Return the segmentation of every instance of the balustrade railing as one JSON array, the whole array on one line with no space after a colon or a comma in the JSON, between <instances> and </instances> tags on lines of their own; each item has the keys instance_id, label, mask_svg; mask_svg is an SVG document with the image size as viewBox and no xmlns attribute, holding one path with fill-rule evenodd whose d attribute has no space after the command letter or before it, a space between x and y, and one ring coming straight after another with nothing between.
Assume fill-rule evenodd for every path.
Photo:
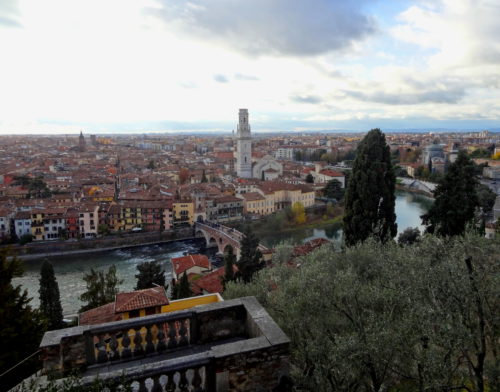
<instances>
[{"instance_id":1,"label":"balustrade railing","mask_svg":"<svg viewBox=\"0 0 500 392\"><path fill-rule=\"evenodd\" d=\"M86 332L87 350L87 363L92 364L96 363L100 364L113 361L133 359L155 353L162 353L167 351L184 347L191 344L191 317L184 317L176 319L170 319L165 315L159 319L151 320L141 318L128 320L113 327L105 326L91 328Z\"/></svg>"},{"instance_id":2,"label":"balustrade railing","mask_svg":"<svg viewBox=\"0 0 500 392\"><path fill-rule=\"evenodd\" d=\"M168 360L156 362L146 367L129 368L126 372L117 370L100 376L102 381L106 386L109 381L113 387L112 390L119 390L128 385L133 392L171 392L175 391L190 392L210 392L215 391L215 373L210 360L206 355L200 354L190 355L176 360ZM81 381L82 387L94 385L95 381L95 376L84 376Z\"/></svg>"}]
</instances>

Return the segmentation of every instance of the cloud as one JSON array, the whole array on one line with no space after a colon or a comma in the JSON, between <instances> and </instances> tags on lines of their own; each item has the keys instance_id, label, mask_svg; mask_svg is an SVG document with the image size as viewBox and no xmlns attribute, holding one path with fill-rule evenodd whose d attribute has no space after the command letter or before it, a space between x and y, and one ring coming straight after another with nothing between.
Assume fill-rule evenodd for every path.
<instances>
[{"instance_id":1,"label":"cloud","mask_svg":"<svg viewBox=\"0 0 500 392\"><path fill-rule=\"evenodd\" d=\"M245 81L255 81L259 80L259 78L255 76L250 75L246 75L238 73L237 72L234 76L234 77L236 80Z\"/></svg>"},{"instance_id":2,"label":"cloud","mask_svg":"<svg viewBox=\"0 0 500 392\"><path fill-rule=\"evenodd\" d=\"M17 0L2 0L0 3L0 27L22 27L21 23L17 19L19 15Z\"/></svg>"},{"instance_id":3,"label":"cloud","mask_svg":"<svg viewBox=\"0 0 500 392\"><path fill-rule=\"evenodd\" d=\"M214 80L219 83L227 83L229 82L228 78L224 75L220 74L217 74L213 76Z\"/></svg>"},{"instance_id":4,"label":"cloud","mask_svg":"<svg viewBox=\"0 0 500 392\"><path fill-rule=\"evenodd\" d=\"M431 66L443 66L455 68L459 66L476 66L480 64L500 64L500 44L498 40L500 33L500 3L496 0L435 0L430 7L423 3L410 7L398 16L399 23L392 28L392 34L396 39L423 47L433 49L437 51L430 61Z\"/></svg>"},{"instance_id":5,"label":"cloud","mask_svg":"<svg viewBox=\"0 0 500 392\"><path fill-rule=\"evenodd\" d=\"M208 4L202 0L158 0L163 7L149 10L159 16L170 26L176 25L186 32L205 40L213 39L247 55L276 55L309 56L349 48L355 42L363 39L376 31L374 19L362 13L363 4L373 0L363 0L352 2L340 0L213 0Z\"/></svg>"},{"instance_id":6,"label":"cloud","mask_svg":"<svg viewBox=\"0 0 500 392\"><path fill-rule=\"evenodd\" d=\"M312 95L295 95L290 97L290 100L296 103L316 104L320 104L323 100L321 97Z\"/></svg>"}]
</instances>

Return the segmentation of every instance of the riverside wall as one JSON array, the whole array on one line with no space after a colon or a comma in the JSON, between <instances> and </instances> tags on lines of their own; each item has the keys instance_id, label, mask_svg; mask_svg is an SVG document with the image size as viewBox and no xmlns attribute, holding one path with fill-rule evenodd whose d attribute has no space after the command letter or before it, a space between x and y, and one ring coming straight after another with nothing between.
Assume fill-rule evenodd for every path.
<instances>
[{"instance_id":1,"label":"riverside wall","mask_svg":"<svg viewBox=\"0 0 500 392\"><path fill-rule=\"evenodd\" d=\"M157 232L131 233L106 236L92 239L81 239L77 240L32 242L21 246L17 245L11 245L10 247L15 254L22 260L32 260L46 257L63 256L74 254L94 253L139 246L144 246L194 238L194 233L193 228L185 228L175 231L166 231L161 233Z\"/></svg>"}]
</instances>

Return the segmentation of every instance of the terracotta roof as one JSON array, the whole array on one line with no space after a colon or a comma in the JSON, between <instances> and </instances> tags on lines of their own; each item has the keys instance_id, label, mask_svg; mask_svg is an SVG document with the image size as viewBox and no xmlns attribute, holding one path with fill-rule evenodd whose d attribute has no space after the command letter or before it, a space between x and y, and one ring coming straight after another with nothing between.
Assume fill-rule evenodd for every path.
<instances>
[{"instance_id":1,"label":"terracotta roof","mask_svg":"<svg viewBox=\"0 0 500 392\"><path fill-rule=\"evenodd\" d=\"M264 198L260 193L256 192L251 192L247 193L240 194L241 198L242 197L247 201L265 200L265 196Z\"/></svg>"},{"instance_id":2,"label":"terracotta roof","mask_svg":"<svg viewBox=\"0 0 500 392\"><path fill-rule=\"evenodd\" d=\"M210 269L211 268L211 264L206 255L189 255L181 257L171 259L172 264L175 272L177 276L181 275L183 273L193 267L198 266L203 268Z\"/></svg>"},{"instance_id":3,"label":"terracotta roof","mask_svg":"<svg viewBox=\"0 0 500 392\"><path fill-rule=\"evenodd\" d=\"M169 302L163 287L156 287L152 288L125 293L119 293L116 295L115 308L115 313L119 313L134 310L157 306L167 305Z\"/></svg>"},{"instance_id":4,"label":"terracotta roof","mask_svg":"<svg viewBox=\"0 0 500 392\"><path fill-rule=\"evenodd\" d=\"M325 244L329 243L331 242L324 238L317 238L312 240L311 240L306 243L302 245L296 246L294 248L292 257L297 257L305 255L311 252L317 248Z\"/></svg>"},{"instance_id":5,"label":"terracotta roof","mask_svg":"<svg viewBox=\"0 0 500 392\"><path fill-rule=\"evenodd\" d=\"M223 290L222 281L225 271L225 267L222 267L208 274L203 276L191 284L191 289L194 294L203 294L203 290L209 293L222 293ZM237 266L233 265L233 270L235 274L238 272Z\"/></svg>"},{"instance_id":6,"label":"terracotta roof","mask_svg":"<svg viewBox=\"0 0 500 392\"><path fill-rule=\"evenodd\" d=\"M84 312L79 315L79 325L92 325L121 320L121 316L114 313L115 302L111 303L107 304Z\"/></svg>"},{"instance_id":7,"label":"terracotta roof","mask_svg":"<svg viewBox=\"0 0 500 392\"><path fill-rule=\"evenodd\" d=\"M342 177L346 176L342 173L329 169L323 169L325 170L321 170L320 173L321 174L332 177Z\"/></svg>"}]
</instances>

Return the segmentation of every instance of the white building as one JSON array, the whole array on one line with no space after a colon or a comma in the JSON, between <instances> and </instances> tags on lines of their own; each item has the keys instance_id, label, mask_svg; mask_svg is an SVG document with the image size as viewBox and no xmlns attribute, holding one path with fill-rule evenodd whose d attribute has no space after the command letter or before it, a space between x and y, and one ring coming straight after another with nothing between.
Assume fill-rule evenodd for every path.
<instances>
[{"instance_id":1,"label":"white building","mask_svg":"<svg viewBox=\"0 0 500 392\"><path fill-rule=\"evenodd\" d=\"M25 211L19 211L21 212L17 212L14 218L14 227L16 235L19 239L24 235L32 234L31 233L31 215L29 212Z\"/></svg>"},{"instance_id":2,"label":"white building","mask_svg":"<svg viewBox=\"0 0 500 392\"><path fill-rule=\"evenodd\" d=\"M243 178L252 178L252 166L251 153L252 149L251 142L251 129L249 123L248 109L239 109L239 123L237 129L237 135L236 168L237 176Z\"/></svg>"}]
</instances>

